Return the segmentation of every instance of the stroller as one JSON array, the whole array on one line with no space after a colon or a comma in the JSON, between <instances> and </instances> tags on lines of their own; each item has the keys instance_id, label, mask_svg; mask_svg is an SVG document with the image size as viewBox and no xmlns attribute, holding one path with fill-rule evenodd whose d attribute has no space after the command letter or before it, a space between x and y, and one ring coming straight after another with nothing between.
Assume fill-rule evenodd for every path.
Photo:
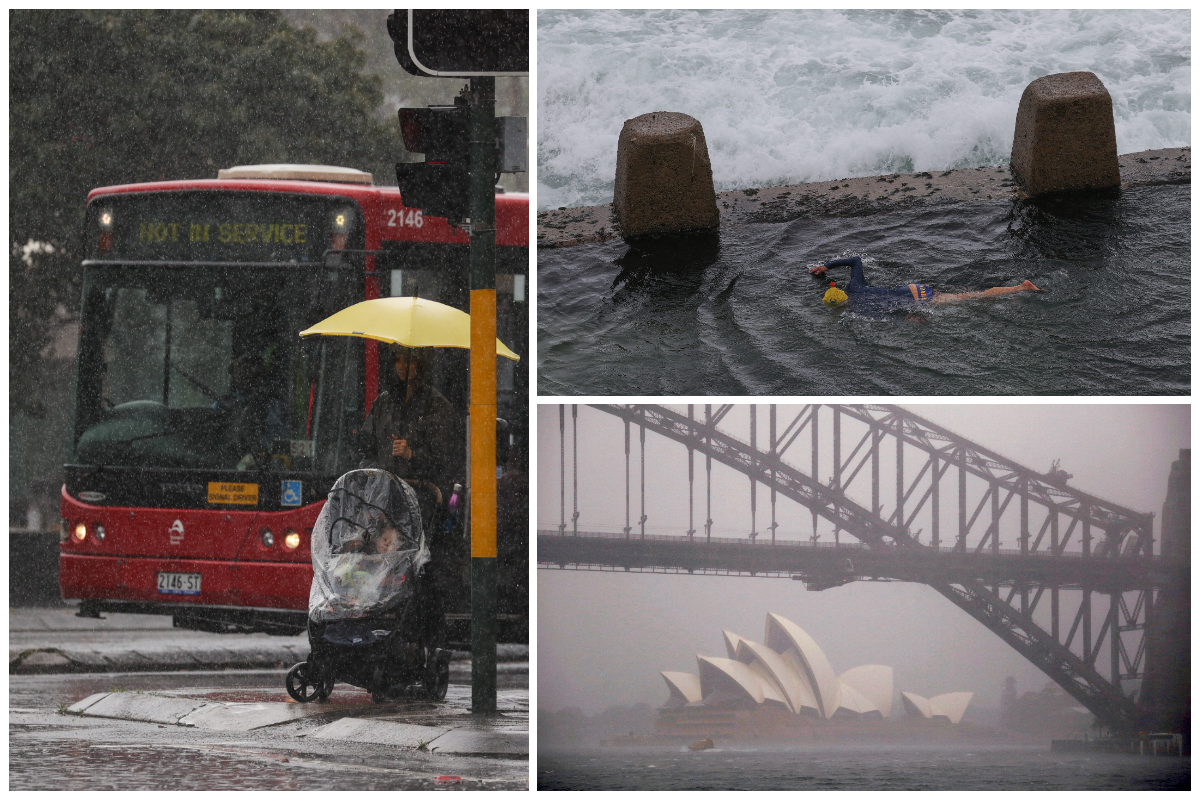
<instances>
[{"instance_id":1,"label":"stroller","mask_svg":"<svg viewBox=\"0 0 1200 800\"><path fill-rule=\"evenodd\" d=\"M375 468L348 472L336 481L317 520L311 538L314 575L310 593L308 627L310 656L287 672L286 687L290 697L301 703L326 700L339 680L368 690L376 704L412 697L444 701L449 681L450 650L444 649L445 621L438 591L424 568L430 559L415 490L394 475Z\"/></svg>"}]
</instances>

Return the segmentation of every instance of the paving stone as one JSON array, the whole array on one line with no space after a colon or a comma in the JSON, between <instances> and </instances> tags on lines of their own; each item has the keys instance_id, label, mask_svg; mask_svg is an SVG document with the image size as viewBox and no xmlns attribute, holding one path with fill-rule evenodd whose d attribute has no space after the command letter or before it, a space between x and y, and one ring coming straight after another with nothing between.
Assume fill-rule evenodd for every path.
<instances>
[{"instance_id":1,"label":"paving stone","mask_svg":"<svg viewBox=\"0 0 1200 800\"><path fill-rule=\"evenodd\" d=\"M428 745L428 749L436 753L447 755L488 755L529 756L529 737L528 733L455 729L436 739Z\"/></svg>"},{"instance_id":2,"label":"paving stone","mask_svg":"<svg viewBox=\"0 0 1200 800\"><path fill-rule=\"evenodd\" d=\"M235 731L246 731L278 725L300 719L316 717L332 713L339 713L342 709L313 704L285 703L209 703L180 719L178 723L206 730Z\"/></svg>"},{"instance_id":3,"label":"paving stone","mask_svg":"<svg viewBox=\"0 0 1200 800\"><path fill-rule=\"evenodd\" d=\"M410 749L430 748L430 743L449 732L449 728L407 724L400 722L365 719L346 717L305 735L314 738L387 744Z\"/></svg>"},{"instance_id":4,"label":"paving stone","mask_svg":"<svg viewBox=\"0 0 1200 800\"><path fill-rule=\"evenodd\" d=\"M111 692L83 710L83 716L97 717L163 724L181 724L180 720L208 704L206 701L189 698L166 697L159 695L134 692Z\"/></svg>"},{"instance_id":5,"label":"paving stone","mask_svg":"<svg viewBox=\"0 0 1200 800\"><path fill-rule=\"evenodd\" d=\"M21 672L60 669L71 664L70 660L60 652L54 651L36 651L31 653L17 654L15 658L10 654L10 668L14 668Z\"/></svg>"}]
</instances>

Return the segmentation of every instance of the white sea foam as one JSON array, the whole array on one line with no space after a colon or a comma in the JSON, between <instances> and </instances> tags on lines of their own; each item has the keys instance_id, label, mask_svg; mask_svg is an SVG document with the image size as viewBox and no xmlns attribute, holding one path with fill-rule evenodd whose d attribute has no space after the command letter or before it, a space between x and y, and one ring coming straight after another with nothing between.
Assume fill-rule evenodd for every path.
<instances>
[{"instance_id":1,"label":"white sea foam","mask_svg":"<svg viewBox=\"0 0 1200 800\"><path fill-rule=\"evenodd\" d=\"M611 202L618 135L625 120L654 110L690 113L703 123L718 191L896 172L999 165L1009 161L1018 101L1027 83L1046 74L1080 70L1095 71L1113 96L1118 151L1122 153L1190 144L1190 11L907 11L710 11L656 10L648 11L538 11L538 205L541 209Z\"/></svg>"}]
</instances>

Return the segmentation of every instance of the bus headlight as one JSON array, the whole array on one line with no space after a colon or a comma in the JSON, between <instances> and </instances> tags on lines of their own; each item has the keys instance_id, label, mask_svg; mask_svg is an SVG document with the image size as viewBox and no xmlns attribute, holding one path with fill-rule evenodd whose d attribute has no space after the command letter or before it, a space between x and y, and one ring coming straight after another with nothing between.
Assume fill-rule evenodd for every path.
<instances>
[{"instance_id":1,"label":"bus headlight","mask_svg":"<svg viewBox=\"0 0 1200 800\"><path fill-rule=\"evenodd\" d=\"M109 252L112 248L114 215L111 208L101 208L97 217L98 224L98 249L102 252Z\"/></svg>"},{"instance_id":2,"label":"bus headlight","mask_svg":"<svg viewBox=\"0 0 1200 800\"><path fill-rule=\"evenodd\" d=\"M76 524L73 534L75 540L82 543L86 539L87 533L87 528L85 523L81 522Z\"/></svg>"},{"instance_id":3,"label":"bus headlight","mask_svg":"<svg viewBox=\"0 0 1200 800\"><path fill-rule=\"evenodd\" d=\"M342 208L333 212L331 223L330 249L338 250L345 249L349 232L354 220L352 209L348 208Z\"/></svg>"},{"instance_id":4,"label":"bus headlight","mask_svg":"<svg viewBox=\"0 0 1200 800\"><path fill-rule=\"evenodd\" d=\"M103 525L97 524L95 527L94 534L97 541L103 541L105 537L105 530Z\"/></svg>"},{"instance_id":5,"label":"bus headlight","mask_svg":"<svg viewBox=\"0 0 1200 800\"><path fill-rule=\"evenodd\" d=\"M268 548L274 546L274 534L268 529L264 529L261 534L261 540L263 545Z\"/></svg>"},{"instance_id":6,"label":"bus headlight","mask_svg":"<svg viewBox=\"0 0 1200 800\"><path fill-rule=\"evenodd\" d=\"M349 208L342 208L337 210L333 214L332 223L332 227L335 234L347 234L353 222L353 211Z\"/></svg>"},{"instance_id":7,"label":"bus headlight","mask_svg":"<svg viewBox=\"0 0 1200 800\"><path fill-rule=\"evenodd\" d=\"M285 547L290 550L295 550L300 544L300 534L294 530L290 530L285 534L284 543Z\"/></svg>"}]
</instances>

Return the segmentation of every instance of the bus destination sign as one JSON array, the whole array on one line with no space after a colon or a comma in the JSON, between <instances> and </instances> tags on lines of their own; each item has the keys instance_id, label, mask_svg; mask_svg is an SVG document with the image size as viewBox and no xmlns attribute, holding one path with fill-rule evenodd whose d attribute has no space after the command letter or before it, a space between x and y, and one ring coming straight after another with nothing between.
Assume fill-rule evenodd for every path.
<instances>
[{"instance_id":1,"label":"bus destination sign","mask_svg":"<svg viewBox=\"0 0 1200 800\"><path fill-rule=\"evenodd\" d=\"M347 247L354 236L361 235L360 214L347 200L286 195L255 196L210 193L148 198L136 196L120 196L94 199L89 214L88 227L95 231L87 237L93 256L103 258L129 258L138 260L299 262L319 260L326 249Z\"/></svg>"},{"instance_id":2,"label":"bus destination sign","mask_svg":"<svg viewBox=\"0 0 1200 800\"><path fill-rule=\"evenodd\" d=\"M187 241L193 243L218 242L222 244L243 244L264 243L307 244L308 225L304 223L228 222L218 223L187 223L171 221L167 222L139 222L138 242L146 244Z\"/></svg>"}]
</instances>

